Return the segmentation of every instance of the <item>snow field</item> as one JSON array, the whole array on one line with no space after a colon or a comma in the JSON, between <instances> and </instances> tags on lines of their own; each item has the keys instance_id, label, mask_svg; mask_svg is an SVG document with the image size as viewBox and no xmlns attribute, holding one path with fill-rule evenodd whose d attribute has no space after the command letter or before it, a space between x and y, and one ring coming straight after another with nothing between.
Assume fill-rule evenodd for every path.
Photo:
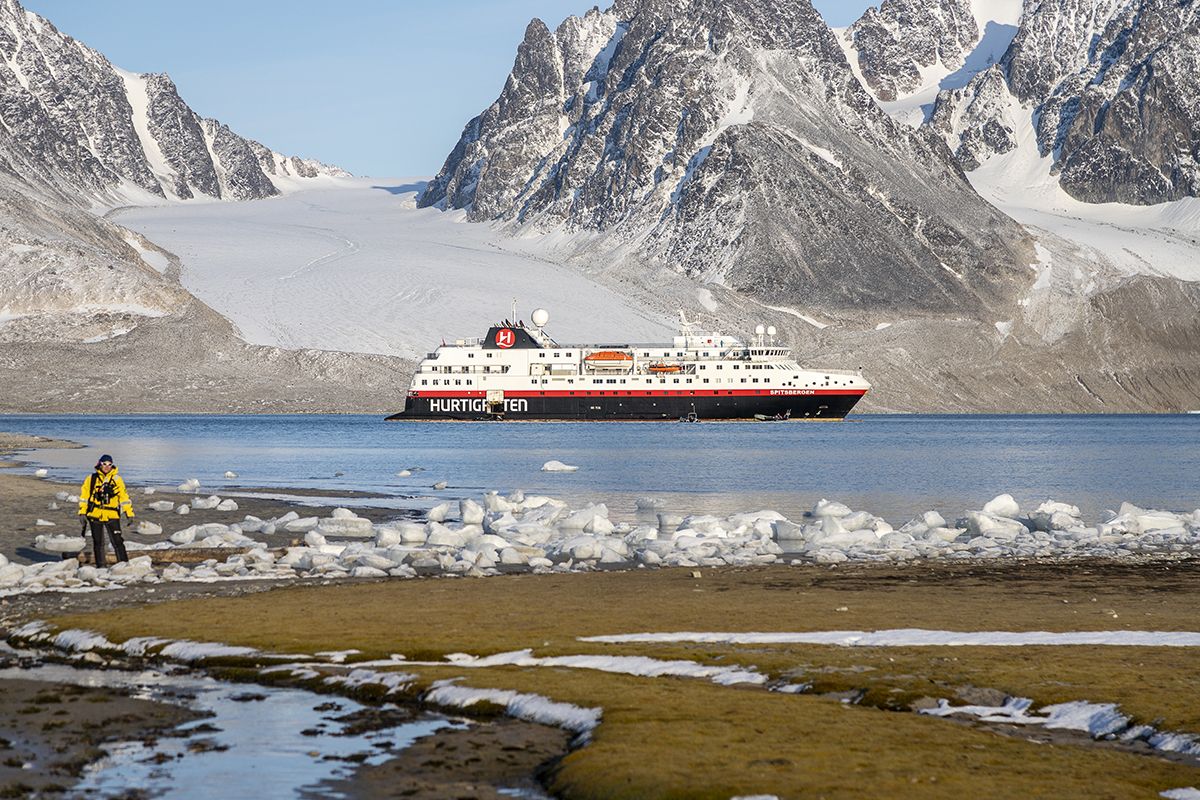
<instances>
[{"instance_id":1,"label":"snow field","mask_svg":"<svg viewBox=\"0 0 1200 800\"><path fill-rule=\"evenodd\" d=\"M675 330L670 319L633 298L621 297L582 270L553 263L535 245L532 253L515 253L508 238L488 225L467 223L463 214L414 207L420 183L392 186L377 179L328 179L327 185L257 202L170 205L123 210L116 219L181 258L182 285L237 326L244 339L252 344L375 353L418 359L444 339L481 336L492 322L509 314L511 298L518 298L520 314L541 305L551 310L551 329L562 340L668 341Z\"/></svg>"},{"instance_id":2,"label":"snow field","mask_svg":"<svg viewBox=\"0 0 1200 800\"><path fill-rule=\"evenodd\" d=\"M440 503L429 510L423 522L404 520L375 524L346 508L335 509L329 517L301 517L295 510L267 521L250 515L235 524L209 523L184 527L154 545L128 544L133 560L109 568L81 567L75 559L26 566L0 563L0 593L113 587L138 582L307 577L373 578L442 575L487 576L506 571L558 572L649 567L711 567L782 563L902 562L923 559L973 560L1013 558L1180 557L1200 553L1200 510L1184 513L1145 509L1126 503L1096 524L1088 524L1074 505L1049 500L1025 514L1010 495L1001 495L950 523L937 511L928 511L897 529L878 516L823 499L795 523L770 509L723 516L656 513L656 525L612 521L603 502L573 509L560 499L517 491L506 496L493 491L479 498ZM214 557L194 567L172 564L156 571L145 553L175 548L211 548ZM59 534L38 536L34 545L51 554L79 552L89 543L83 537ZM276 550L253 537L287 532L303 536L304 545ZM229 502L212 495L196 507L219 508ZM221 549L249 549L244 553L222 556ZM142 522L158 535L162 526Z\"/></svg>"}]
</instances>

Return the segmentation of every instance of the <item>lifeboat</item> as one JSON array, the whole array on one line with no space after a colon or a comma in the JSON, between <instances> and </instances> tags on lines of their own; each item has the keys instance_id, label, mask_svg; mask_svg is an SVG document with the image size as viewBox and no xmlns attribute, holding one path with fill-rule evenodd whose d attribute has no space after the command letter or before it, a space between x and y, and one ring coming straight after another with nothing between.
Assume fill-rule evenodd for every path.
<instances>
[{"instance_id":1,"label":"lifeboat","mask_svg":"<svg viewBox=\"0 0 1200 800\"><path fill-rule=\"evenodd\" d=\"M632 362L633 358L631 354L620 351L605 350L592 353L585 357L584 361L590 364L611 366L628 364Z\"/></svg>"},{"instance_id":2,"label":"lifeboat","mask_svg":"<svg viewBox=\"0 0 1200 800\"><path fill-rule=\"evenodd\" d=\"M655 374L674 374L679 373L683 370L679 364L663 362L656 362L648 365L648 371Z\"/></svg>"}]
</instances>

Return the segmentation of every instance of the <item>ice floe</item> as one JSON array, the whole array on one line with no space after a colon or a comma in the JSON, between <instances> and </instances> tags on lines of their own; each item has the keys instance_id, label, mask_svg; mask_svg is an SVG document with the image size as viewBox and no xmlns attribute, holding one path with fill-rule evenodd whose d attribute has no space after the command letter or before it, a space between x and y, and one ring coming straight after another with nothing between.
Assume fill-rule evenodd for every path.
<instances>
[{"instance_id":1,"label":"ice floe","mask_svg":"<svg viewBox=\"0 0 1200 800\"><path fill-rule=\"evenodd\" d=\"M551 460L544 463L541 469L544 472L574 472L578 470L579 466L569 465L557 460Z\"/></svg>"}]
</instances>

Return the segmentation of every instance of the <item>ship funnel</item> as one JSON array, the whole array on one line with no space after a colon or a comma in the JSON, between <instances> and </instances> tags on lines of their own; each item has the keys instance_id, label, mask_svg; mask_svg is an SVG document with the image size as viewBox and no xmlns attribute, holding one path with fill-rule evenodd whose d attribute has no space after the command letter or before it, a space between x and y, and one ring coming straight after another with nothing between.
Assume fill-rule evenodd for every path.
<instances>
[{"instance_id":1,"label":"ship funnel","mask_svg":"<svg viewBox=\"0 0 1200 800\"><path fill-rule=\"evenodd\" d=\"M541 328L545 326L549 320L549 312L543 308L538 308L532 312L531 319L533 323L536 327Z\"/></svg>"}]
</instances>

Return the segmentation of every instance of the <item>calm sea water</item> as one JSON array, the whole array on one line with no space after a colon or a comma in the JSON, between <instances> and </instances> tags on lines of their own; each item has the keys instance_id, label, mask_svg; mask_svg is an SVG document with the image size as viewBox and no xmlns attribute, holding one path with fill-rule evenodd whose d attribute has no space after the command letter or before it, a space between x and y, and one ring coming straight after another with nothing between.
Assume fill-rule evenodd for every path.
<instances>
[{"instance_id":1,"label":"calm sea water","mask_svg":"<svg viewBox=\"0 0 1200 800\"><path fill-rule=\"evenodd\" d=\"M66 439L89 445L85 450L40 450L30 457L57 478L82 479L101 452L114 455L123 475L137 485L173 485L193 476L202 482L202 491L223 494L248 487L370 491L388 496L372 503L419 510L443 499L517 488L577 502L604 500L616 518L633 519L636 498L655 495L672 511L726 513L770 507L792 518L825 497L901 522L924 510L936 509L949 516L977 508L997 494L1008 491L1028 510L1047 498L1078 504L1090 518L1123 502L1180 511L1200 508L1200 415L1110 416L860 416L841 423L385 423L377 416L0 416L0 429ZM540 466L553 458L580 467L575 473L543 473ZM433 483L447 480L446 491L433 491ZM396 471L414 468L412 477L396 477ZM227 469L239 473L235 481L221 477Z\"/></svg>"}]
</instances>

